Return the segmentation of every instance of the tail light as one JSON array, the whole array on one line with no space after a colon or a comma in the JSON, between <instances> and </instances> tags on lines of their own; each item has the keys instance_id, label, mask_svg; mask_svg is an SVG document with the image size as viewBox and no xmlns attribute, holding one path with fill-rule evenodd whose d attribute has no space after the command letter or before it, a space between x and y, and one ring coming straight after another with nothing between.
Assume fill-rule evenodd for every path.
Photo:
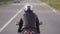
<instances>
[{"instance_id":1,"label":"tail light","mask_svg":"<svg viewBox=\"0 0 60 34\"><path fill-rule=\"evenodd\" d=\"M33 32L30 32L30 34L33 34Z\"/></svg>"},{"instance_id":2,"label":"tail light","mask_svg":"<svg viewBox=\"0 0 60 34\"><path fill-rule=\"evenodd\" d=\"M29 32L25 31L24 34L29 34Z\"/></svg>"},{"instance_id":3,"label":"tail light","mask_svg":"<svg viewBox=\"0 0 60 34\"><path fill-rule=\"evenodd\" d=\"M29 32L25 31L24 34L33 34L33 32Z\"/></svg>"}]
</instances>

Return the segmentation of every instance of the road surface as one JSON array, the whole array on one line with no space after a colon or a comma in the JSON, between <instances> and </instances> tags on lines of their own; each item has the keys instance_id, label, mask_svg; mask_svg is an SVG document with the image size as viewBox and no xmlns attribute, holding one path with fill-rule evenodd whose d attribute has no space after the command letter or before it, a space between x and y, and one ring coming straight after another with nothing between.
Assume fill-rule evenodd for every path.
<instances>
[{"instance_id":1,"label":"road surface","mask_svg":"<svg viewBox=\"0 0 60 34\"><path fill-rule=\"evenodd\" d=\"M32 4L33 5L33 9L36 14L38 15L39 21L42 21L43 23L40 27L41 34L60 34L60 15L53 12L53 10L51 8L44 4L39 0L21 0L21 2L19 3L14 4L16 3L14 3L10 5L0 6L0 34L20 34L18 33L17 32L18 26L17 26L14 24L19 22L19 20L24 12L23 9L26 4Z\"/></svg>"}]
</instances>

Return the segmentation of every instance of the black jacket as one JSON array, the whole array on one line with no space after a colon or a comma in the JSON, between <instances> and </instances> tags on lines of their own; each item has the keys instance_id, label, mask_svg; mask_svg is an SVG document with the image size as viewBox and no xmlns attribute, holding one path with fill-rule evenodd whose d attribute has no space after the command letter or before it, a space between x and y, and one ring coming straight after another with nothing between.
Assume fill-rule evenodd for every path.
<instances>
[{"instance_id":1,"label":"black jacket","mask_svg":"<svg viewBox=\"0 0 60 34\"><path fill-rule=\"evenodd\" d=\"M26 27L32 27L36 28L38 33L40 33L39 28L39 21L37 15L31 11L27 12L27 10L22 16L22 17L19 22L19 29L20 31L23 26L23 28Z\"/></svg>"}]
</instances>

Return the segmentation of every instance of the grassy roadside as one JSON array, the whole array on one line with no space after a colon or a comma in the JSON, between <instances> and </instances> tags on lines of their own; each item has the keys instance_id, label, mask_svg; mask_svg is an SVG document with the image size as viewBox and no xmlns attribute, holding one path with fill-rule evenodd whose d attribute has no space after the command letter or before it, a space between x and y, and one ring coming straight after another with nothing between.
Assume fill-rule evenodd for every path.
<instances>
[{"instance_id":1,"label":"grassy roadside","mask_svg":"<svg viewBox=\"0 0 60 34\"><path fill-rule=\"evenodd\" d=\"M60 1L52 1L44 0L40 0L42 1L53 7L58 10L60 10Z\"/></svg>"},{"instance_id":2,"label":"grassy roadside","mask_svg":"<svg viewBox=\"0 0 60 34\"><path fill-rule=\"evenodd\" d=\"M3 5L5 5L13 3L13 1L2 1L4 2L0 2L0 6Z\"/></svg>"},{"instance_id":3,"label":"grassy roadside","mask_svg":"<svg viewBox=\"0 0 60 34\"><path fill-rule=\"evenodd\" d=\"M60 2L52 2L54 3L49 3L49 5L59 10L60 10Z\"/></svg>"}]
</instances>

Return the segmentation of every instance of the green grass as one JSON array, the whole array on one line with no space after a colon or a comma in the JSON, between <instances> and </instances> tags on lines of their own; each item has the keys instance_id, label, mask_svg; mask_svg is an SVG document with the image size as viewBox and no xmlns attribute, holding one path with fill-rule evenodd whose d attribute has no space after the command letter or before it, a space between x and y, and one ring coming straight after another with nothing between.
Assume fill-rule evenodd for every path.
<instances>
[{"instance_id":1,"label":"green grass","mask_svg":"<svg viewBox=\"0 0 60 34\"><path fill-rule=\"evenodd\" d=\"M13 3L13 1L2 1L4 2L0 2L0 5L4 5Z\"/></svg>"},{"instance_id":2,"label":"green grass","mask_svg":"<svg viewBox=\"0 0 60 34\"><path fill-rule=\"evenodd\" d=\"M60 2L55 2L51 3L48 3L49 5L59 10L60 10Z\"/></svg>"},{"instance_id":3,"label":"green grass","mask_svg":"<svg viewBox=\"0 0 60 34\"><path fill-rule=\"evenodd\" d=\"M60 1L55 1L57 0L53 1L41 0L42 1L53 7L58 10L60 10Z\"/></svg>"}]
</instances>

